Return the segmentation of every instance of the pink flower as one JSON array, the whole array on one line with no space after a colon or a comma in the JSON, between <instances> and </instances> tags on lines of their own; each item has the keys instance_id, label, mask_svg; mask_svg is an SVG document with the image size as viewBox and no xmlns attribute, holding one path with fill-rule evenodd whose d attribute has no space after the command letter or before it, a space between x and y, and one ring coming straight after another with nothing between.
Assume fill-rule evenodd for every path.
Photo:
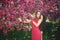
<instances>
[{"instance_id":1,"label":"pink flower","mask_svg":"<svg viewBox=\"0 0 60 40\"><path fill-rule=\"evenodd\" d=\"M4 29L3 28L1 24L0 26L0 30Z\"/></svg>"},{"instance_id":2,"label":"pink flower","mask_svg":"<svg viewBox=\"0 0 60 40\"><path fill-rule=\"evenodd\" d=\"M16 29L13 27L11 27L10 30L14 31Z\"/></svg>"},{"instance_id":3,"label":"pink flower","mask_svg":"<svg viewBox=\"0 0 60 40\"><path fill-rule=\"evenodd\" d=\"M20 27L16 27L17 30L21 30L21 28Z\"/></svg>"},{"instance_id":4,"label":"pink flower","mask_svg":"<svg viewBox=\"0 0 60 40\"><path fill-rule=\"evenodd\" d=\"M10 17L8 17L7 16L6 21L10 21Z\"/></svg>"},{"instance_id":5,"label":"pink flower","mask_svg":"<svg viewBox=\"0 0 60 40\"><path fill-rule=\"evenodd\" d=\"M13 24L9 23L7 24L6 25L7 29L9 29L13 26L11 25Z\"/></svg>"},{"instance_id":6,"label":"pink flower","mask_svg":"<svg viewBox=\"0 0 60 40\"><path fill-rule=\"evenodd\" d=\"M8 30L4 29L6 30L3 30L3 34L6 36L8 34Z\"/></svg>"},{"instance_id":7,"label":"pink flower","mask_svg":"<svg viewBox=\"0 0 60 40\"><path fill-rule=\"evenodd\" d=\"M10 17L12 15L9 13L8 12L7 17Z\"/></svg>"}]
</instances>

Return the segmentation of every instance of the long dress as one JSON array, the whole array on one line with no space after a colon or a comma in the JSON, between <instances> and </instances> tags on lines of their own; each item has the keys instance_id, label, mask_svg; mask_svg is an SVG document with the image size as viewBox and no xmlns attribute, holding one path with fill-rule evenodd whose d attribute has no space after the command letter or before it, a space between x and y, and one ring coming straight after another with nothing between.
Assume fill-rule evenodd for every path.
<instances>
[{"instance_id":1,"label":"long dress","mask_svg":"<svg viewBox=\"0 0 60 40\"><path fill-rule=\"evenodd\" d=\"M32 40L41 40L42 35L41 32L38 25L38 27L37 27L32 23L34 22L31 22L32 30ZM37 24L39 19L34 19L36 20L32 20L35 21Z\"/></svg>"}]
</instances>

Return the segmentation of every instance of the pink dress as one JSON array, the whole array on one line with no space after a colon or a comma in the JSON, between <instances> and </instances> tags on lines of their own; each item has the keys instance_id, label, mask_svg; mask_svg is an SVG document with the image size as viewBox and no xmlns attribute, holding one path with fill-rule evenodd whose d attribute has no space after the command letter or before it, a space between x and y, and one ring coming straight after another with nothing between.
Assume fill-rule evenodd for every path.
<instances>
[{"instance_id":1,"label":"pink dress","mask_svg":"<svg viewBox=\"0 0 60 40\"><path fill-rule=\"evenodd\" d=\"M31 22L32 30L32 40L41 40L42 35L40 30L38 25L38 27L37 27L32 23ZM34 19L36 20L32 20L35 21L37 24L39 19Z\"/></svg>"}]
</instances>

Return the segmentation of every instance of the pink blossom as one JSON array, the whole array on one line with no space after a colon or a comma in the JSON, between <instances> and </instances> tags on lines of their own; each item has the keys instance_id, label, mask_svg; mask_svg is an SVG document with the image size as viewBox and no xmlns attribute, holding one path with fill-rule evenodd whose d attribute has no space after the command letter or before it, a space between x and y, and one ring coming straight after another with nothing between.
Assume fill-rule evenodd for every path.
<instances>
[{"instance_id":1,"label":"pink blossom","mask_svg":"<svg viewBox=\"0 0 60 40\"><path fill-rule=\"evenodd\" d=\"M0 24L0 30L4 29L3 28Z\"/></svg>"},{"instance_id":2,"label":"pink blossom","mask_svg":"<svg viewBox=\"0 0 60 40\"><path fill-rule=\"evenodd\" d=\"M8 34L8 30L4 29L6 30L3 30L3 34L6 36Z\"/></svg>"},{"instance_id":3,"label":"pink blossom","mask_svg":"<svg viewBox=\"0 0 60 40\"><path fill-rule=\"evenodd\" d=\"M7 29L9 29L13 26L11 25L13 24L9 23L7 24L6 25Z\"/></svg>"},{"instance_id":4,"label":"pink blossom","mask_svg":"<svg viewBox=\"0 0 60 40\"><path fill-rule=\"evenodd\" d=\"M31 17L29 18L34 19L30 16L29 15L27 12L36 12L34 11L41 10L42 8L42 13L43 11L45 15L48 15L48 11L54 12L53 13L51 17L56 15L56 14L60 13L60 11L59 12L57 11L60 10L60 9L60 7L56 9L57 8L53 8L57 6L55 5L60 3L56 3L56 1L56 0L55 1L53 0L50 1L46 0L47 1L43 0L38 0L40 1L36 0L19 0L21 1L15 0L6 0L2 1L3 3L3 5L1 9L0 10L0 29L2 30L3 28L4 32L3 30L4 34L6 30L6 34L8 31L9 30L15 30L15 27L14 29L13 25L16 25L16 29L18 30L24 29L22 30L27 31L29 29L23 28L23 23L20 23L20 21L18 21L18 17L20 17L25 20L26 18ZM4 29L5 25L7 29L7 30ZM52 9L54 10L49 10ZM59 2L58 0L57 1ZM38 2L37 3L37 1L38 1ZM16 6L16 4L17 4L17 5ZM45 14L45 12L46 12L46 13ZM18 28L18 26L19 26L19 27ZM58 10L57 10L57 9L58 9Z\"/></svg>"}]
</instances>

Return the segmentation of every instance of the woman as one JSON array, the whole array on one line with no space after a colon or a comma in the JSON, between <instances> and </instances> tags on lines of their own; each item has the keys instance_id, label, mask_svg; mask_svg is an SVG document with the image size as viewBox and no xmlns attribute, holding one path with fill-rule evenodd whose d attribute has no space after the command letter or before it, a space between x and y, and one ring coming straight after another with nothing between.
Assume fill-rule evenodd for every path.
<instances>
[{"instance_id":1,"label":"woman","mask_svg":"<svg viewBox=\"0 0 60 40\"><path fill-rule=\"evenodd\" d=\"M41 12L37 12L35 15L35 19L34 20L30 20L26 19L27 20L23 22L27 23L31 23L32 29L32 40L42 40L42 34L39 28L40 25L43 19L43 15L42 17Z\"/></svg>"},{"instance_id":2,"label":"woman","mask_svg":"<svg viewBox=\"0 0 60 40\"><path fill-rule=\"evenodd\" d=\"M42 35L40 29L39 30L39 25L40 25L43 19L43 15L42 17L41 12L37 12L36 15L35 21L34 19L31 24L32 28L32 40L41 40Z\"/></svg>"}]
</instances>

